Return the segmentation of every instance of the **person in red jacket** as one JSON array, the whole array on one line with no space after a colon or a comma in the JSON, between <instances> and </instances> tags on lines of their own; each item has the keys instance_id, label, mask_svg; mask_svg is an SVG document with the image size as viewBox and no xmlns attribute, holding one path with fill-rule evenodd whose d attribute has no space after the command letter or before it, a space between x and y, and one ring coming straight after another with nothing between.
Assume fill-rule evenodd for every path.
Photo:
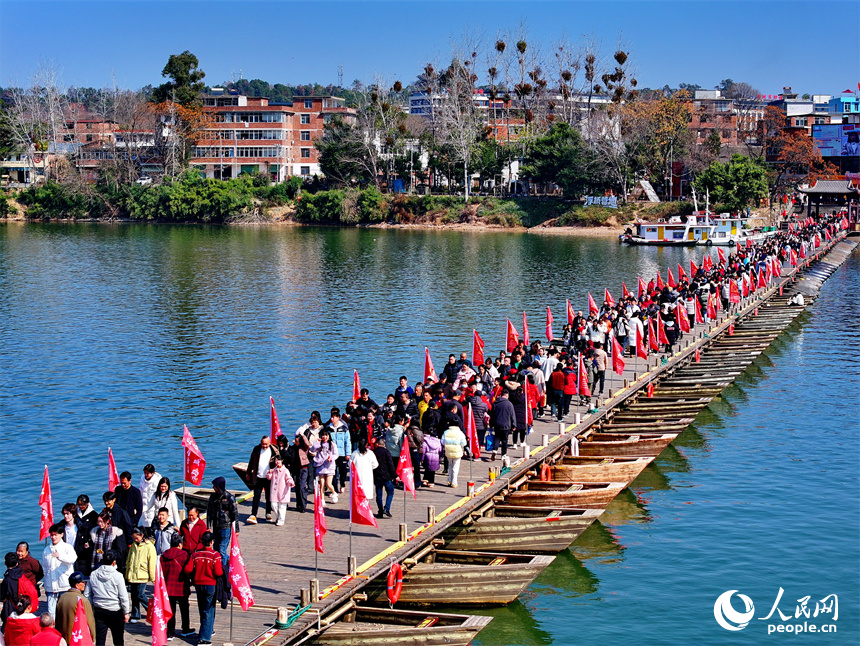
<instances>
[{"instance_id":1,"label":"person in red jacket","mask_svg":"<svg viewBox=\"0 0 860 646\"><path fill-rule=\"evenodd\" d=\"M563 371L564 367L563 362L556 363L555 370L551 373L549 380L549 387L551 394L551 407L550 405L551 415L555 414L558 420L561 421L563 417L564 405L564 397L565 375Z\"/></svg>"},{"instance_id":2,"label":"person in red jacket","mask_svg":"<svg viewBox=\"0 0 860 646\"><path fill-rule=\"evenodd\" d=\"M200 539L207 528L205 522L199 519L199 510L193 506L189 506L187 511L188 517L182 521L180 528L180 532L183 539L183 549L190 555L197 551L200 546Z\"/></svg>"},{"instance_id":3,"label":"person in red jacket","mask_svg":"<svg viewBox=\"0 0 860 646\"><path fill-rule=\"evenodd\" d=\"M215 590L217 579L225 574L222 565L221 555L212 548L214 537L212 532L206 531L201 538L202 547L192 555L184 569L185 573L191 576L192 581L196 587L200 620L200 624L198 646L210 646L214 623L216 601L215 596Z\"/></svg>"},{"instance_id":4,"label":"person in red jacket","mask_svg":"<svg viewBox=\"0 0 860 646\"><path fill-rule=\"evenodd\" d=\"M39 633L41 629L39 618L32 613L32 606L33 600L27 595L19 595L16 607L16 611L11 614L7 620L4 631L5 641L6 646L29 646L31 638Z\"/></svg>"},{"instance_id":5,"label":"person in red jacket","mask_svg":"<svg viewBox=\"0 0 860 646\"><path fill-rule=\"evenodd\" d=\"M167 629L167 636L168 640L175 638L176 615L177 605L180 610L182 622L182 628L179 634L183 637L191 636L194 632L190 629L189 610L190 585L188 577L184 571L185 567L190 559L189 553L183 549L183 540L181 535L173 534L170 539L171 547L160 556L162 570L171 607L172 615L168 622Z\"/></svg>"},{"instance_id":6,"label":"person in red jacket","mask_svg":"<svg viewBox=\"0 0 860 646\"><path fill-rule=\"evenodd\" d=\"M32 637L28 646L67 646L67 642L60 632L54 626L54 621L50 614L46 612L39 617L40 632Z\"/></svg>"}]
</instances>

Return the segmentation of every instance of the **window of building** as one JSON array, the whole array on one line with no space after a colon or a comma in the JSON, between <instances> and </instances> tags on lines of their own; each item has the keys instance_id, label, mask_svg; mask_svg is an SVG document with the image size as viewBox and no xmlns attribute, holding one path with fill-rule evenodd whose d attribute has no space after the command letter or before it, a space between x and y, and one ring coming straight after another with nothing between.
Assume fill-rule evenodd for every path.
<instances>
[{"instance_id":1,"label":"window of building","mask_svg":"<svg viewBox=\"0 0 860 646\"><path fill-rule=\"evenodd\" d=\"M93 141L93 137L91 134L87 134L86 137L86 142L91 142Z\"/></svg>"},{"instance_id":2,"label":"window of building","mask_svg":"<svg viewBox=\"0 0 860 646\"><path fill-rule=\"evenodd\" d=\"M278 149L274 147L239 147L237 150L237 157L244 158L269 157L278 157Z\"/></svg>"},{"instance_id":3,"label":"window of building","mask_svg":"<svg viewBox=\"0 0 860 646\"><path fill-rule=\"evenodd\" d=\"M304 105L305 109L312 109L313 107L313 100L311 99L305 99L304 101Z\"/></svg>"},{"instance_id":4,"label":"window of building","mask_svg":"<svg viewBox=\"0 0 860 646\"><path fill-rule=\"evenodd\" d=\"M825 117L815 117L814 120L814 124L817 125L822 125L827 123L827 118Z\"/></svg>"},{"instance_id":5,"label":"window of building","mask_svg":"<svg viewBox=\"0 0 860 646\"><path fill-rule=\"evenodd\" d=\"M301 158L310 158L311 154L309 153L311 152L309 148L302 148L301 151Z\"/></svg>"},{"instance_id":6,"label":"window of building","mask_svg":"<svg viewBox=\"0 0 860 646\"><path fill-rule=\"evenodd\" d=\"M304 176L309 176L310 174L310 166L301 166L300 169L300 174Z\"/></svg>"},{"instance_id":7,"label":"window of building","mask_svg":"<svg viewBox=\"0 0 860 646\"><path fill-rule=\"evenodd\" d=\"M300 134L300 140L303 141L310 141L310 131L301 131Z\"/></svg>"},{"instance_id":8,"label":"window of building","mask_svg":"<svg viewBox=\"0 0 860 646\"><path fill-rule=\"evenodd\" d=\"M270 112L262 113L262 117L261 121L264 122L271 123L282 122L282 113Z\"/></svg>"},{"instance_id":9,"label":"window of building","mask_svg":"<svg viewBox=\"0 0 860 646\"><path fill-rule=\"evenodd\" d=\"M310 124L310 115L308 114L302 114L301 117L301 124Z\"/></svg>"},{"instance_id":10,"label":"window of building","mask_svg":"<svg viewBox=\"0 0 860 646\"><path fill-rule=\"evenodd\" d=\"M798 127L805 127L808 125L808 121L807 117L799 117L795 118L795 125Z\"/></svg>"}]
</instances>

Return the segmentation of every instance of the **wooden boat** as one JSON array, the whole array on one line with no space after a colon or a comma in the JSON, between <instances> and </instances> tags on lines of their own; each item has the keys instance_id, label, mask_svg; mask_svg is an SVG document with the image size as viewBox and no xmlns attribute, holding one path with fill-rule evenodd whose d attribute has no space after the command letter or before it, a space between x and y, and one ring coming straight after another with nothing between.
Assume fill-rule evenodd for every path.
<instances>
[{"instance_id":1,"label":"wooden boat","mask_svg":"<svg viewBox=\"0 0 860 646\"><path fill-rule=\"evenodd\" d=\"M214 488L209 488L197 487L186 484L173 490L180 501L184 499L186 507L193 505L199 509L201 513L205 513L210 495L214 493ZM236 497L243 495L243 492L236 490L227 490Z\"/></svg>"},{"instance_id":2,"label":"wooden boat","mask_svg":"<svg viewBox=\"0 0 860 646\"><path fill-rule=\"evenodd\" d=\"M654 398L641 398L622 411L663 409L672 406L677 406L683 408L687 407L691 408L702 407L708 404L714 398L710 397L699 397L695 398L674 398L670 401L654 401Z\"/></svg>"},{"instance_id":3,"label":"wooden boat","mask_svg":"<svg viewBox=\"0 0 860 646\"><path fill-rule=\"evenodd\" d=\"M534 506L554 508L562 507L593 508L603 508L617 496L619 492L625 488L627 483L623 482L601 482L595 483L589 482L551 481L529 480L518 489L506 495L504 499L505 504L513 506Z\"/></svg>"},{"instance_id":4,"label":"wooden boat","mask_svg":"<svg viewBox=\"0 0 860 646\"><path fill-rule=\"evenodd\" d=\"M498 552L556 553L566 548L602 513L602 509L585 509L541 510L535 513L527 509L495 503L479 516L472 515L467 522L452 527L443 534L449 549Z\"/></svg>"},{"instance_id":5,"label":"wooden boat","mask_svg":"<svg viewBox=\"0 0 860 646\"><path fill-rule=\"evenodd\" d=\"M600 431L606 433L623 433L627 434L636 433L644 433L648 434L661 433L675 433L680 434L690 425L691 421L683 420L680 421L668 420L656 424L621 421L621 423L610 423L604 426Z\"/></svg>"},{"instance_id":6,"label":"wooden boat","mask_svg":"<svg viewBox=\"0 0 860 646\"><path fill-rule=\"evenodd\" d=\"M232 464L232 468L244 485L250 489L246 479L248 462L243 462L241 463Z\"/></svg>"},{"instance_id":7,"label":"wooden boat","mask_svg":"<svg viewBox=\"0 0 860 646\"><path fill-rule=\"evenodd\" d=\"M491 621L492 617L416 611L359 606L354 606L337 622L313 631L317 633L311 642L320 646L468 646L477 634Z\"/></svg>"},{"instance_id":8,"label":"wooden boat","mask_svg":"<svg viewBox=\"0 0 860 646\"><path fill-rule=\"evenodd\" d=\"M579 448L580 455L619 456L648 456L655 457L679 435L675 433L653 434L623 434L593 433L588 440L580 443Z\"/></svg>"},{"instance_id":9,"label":"wooden boat","mask_svg":"<svg viewBox=\"0 0 860 646\"><path fill-rule=\"evenodd\" d=\"M628 485L652 462L653 457L589 456L565 456L550 469L551 480L556 481L591 482L623 482Z\"/></svg>"},{"instance_id":10,"label":"wooden boat","mask_svg":"<svg viewBox=\"0 0 860 646\"><path fill-rule=\"evenodd\" d=\"M679 432L694 420L694 415L685 412L683 417L676 416L668 413L646 414L639 415L631 413L621 415L617 415L611 420L615 425L638 424L643 425L649 423L661 424L659 430L651 430L643 429L643 432L650 433L674 432L667 429L668 426L675 427Z\"/></svg>"},{"instance_id":11,"label":"wooden boat","mask_svg":"<svg viewBox=\"0 0 860 646\"><path fill-rule=\"evenodd\" d=\"M407 559L403 564L403 587L397 605L420 606L435 606L444 605L486 607L505 605L514 601L553 560L555 556L525 554L438 549L431 547L414 559ZM386 579L380 578L372 582L363 590L367 593L369 602L379 605L389 605L386 593Z\"/></svg>"}]
</instances>

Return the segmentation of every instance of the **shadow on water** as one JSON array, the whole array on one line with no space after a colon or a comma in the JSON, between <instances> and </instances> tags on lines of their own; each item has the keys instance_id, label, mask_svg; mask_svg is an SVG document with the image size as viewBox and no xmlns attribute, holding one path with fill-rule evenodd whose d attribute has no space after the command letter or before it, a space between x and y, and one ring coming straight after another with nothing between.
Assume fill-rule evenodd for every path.
<instances>
[{"instance_id":1,"label":"shadow on water","mask_svg":"<svg viewBox=\"0 0 860 646\"><path fill-rule=\"evenodd\" d=\"M650 513L643 503L631 489L625 489L608 505L604 512L600 517L600 521L605 525L614 526L630 523L647 523L651 521Z\"/></svg>"},{"instance_id":2,"label":"shadow on water","mask_svg":"<svg viewBox=\"0 0 860 646\"><path fill-rule=\"evenodd\" d=\"M493 617L493 621L479 633L472 643L476 645L485 644L499 645L498 644L525 646L548 646L554 643L552 634L542 629L534 617L530 608L525 605L522 600L518 599L504 607L493 609L470 609L468 614L473 614Z\"/></svg>"},{"instance_id":3,"label":"shadow on water","mask_svg":"<svg viewBox=\"0 0 860 646\"><path fill-rule=\"evenodd\" d=\"M581 561L595 560L600 563L617 563L623 559L624 547L618 540L612 530L598 520L588 527L576 540L569 549L575 557Z\"/></svg>"}]
</instances>

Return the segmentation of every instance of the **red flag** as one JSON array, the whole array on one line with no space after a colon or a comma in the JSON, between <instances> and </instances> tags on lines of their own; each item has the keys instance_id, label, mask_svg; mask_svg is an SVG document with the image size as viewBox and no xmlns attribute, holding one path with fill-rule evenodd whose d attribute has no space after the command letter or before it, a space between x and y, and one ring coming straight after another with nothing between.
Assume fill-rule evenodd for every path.
<instances>
[{"instance_id":1,"label":"red flag","mask_svg":"<svg viewBox=\"0 0 860 646\"><path fill-rule=\"evenodd\" d=\"M671 272L671 268L667 268L667 283L670 288L674 289L677 285L673 273Z\"/></svg>"},{"instance_id":2,"label":"red flag","mask_svg":"<svg viewBox=\"0 0 860 646\"><path fill-rule=\"evenodd\" d=\"M631 295L627 287L625 282L622 282L622 298L625 299L629 298Z\"/></svg>"},{"instance_id":3,"label":"red flag","mask_svg":"<svg viewBox=\"0 0 860 646\"><path fill-rule=\"evenodd\" d=\"M519 343L519 336L510 319L507 319L507 329L506 348L509 353L515 349Z\"/></svg>"},{"instance_id":4,"label":"red flag","mask_svg":"<svg viewBox=\"0 0 860 646\"><path fill-rule=\"evenodd\" d=\"M546 322L546 336L547 340L551 342L554 339L552 330L553 318L550 307L547 305Z\"/></svg>"},{"instance_id":5,"label":"red flag","mask_svg":"<svg viewBox=\"0 0 860 646\"><path fill-rule=\"evenodd\" d=\"M678 279L679 281L686 280L687 278L686 274L681 264L679 262L678 267Z\"/></svg>"},{"instance_id":6,"label":"red flag","mask_svg":"<svg viewBox=\"0 0 860 646\"><path fill-rule=\"evenodd\" d=\"M77 601L75 616L70 639L69 646L93 646L94 643L92 634L90 632L85 609L83 604L83 600L80 596ZM164 644L166 639L162 639L160 644ZM155 638L153 633L153 644L155 644Z\"/></svg>"},{"instance_id":7,"label":"red flag","mask_svg":"<svg viewBox=\"0 0 860 646\"><path fill-rule=\"evenodd\" d=\"M714 299L716 308L719 311L723 309L722 302L721 298L718 296L716 294Z\"/></svg>"},{"instance_id":8,"label":"red flag","mask_svg":"<svg viewBox=\"0 0 860 646\"><path fill-rule=\"evenodd\" d=\"M691 281L696 275L697 273L697 267L694 261L691 258L690 263L690 277Z\"/></svg>"},{"instance_id":9,"label":"red flag","mask_svg":"<svg viewBox=\"0 0 860 646\"><path fill-rule=\"evenodd\" d=\"M409 443L405 435L402 439L402 446L396 469L396 474L401 480L406 491L411 492L414 499L417 499L414 480L414 469L412 463L409 447Z\"/></svg>"},{"instance_id":10,"label":"red flag","mask_svg":"<svg viewBox=\"0 0 860 646\"><path fill-rule=\"evenodd\" d=\"M695 317L697 324L704 324L705 322L700 301L699 301L698 297L695 297L696 314Z\"/></svg>"},{"instance_id":11,"label":"red flag","mask_svg":"<svg viewBox=\"0 0 860 646\"><path fill-rule=\"evenodd\" d=\"M649 346L652 351L659 351L659 344L658 339L656 322L653 318L649 318Z\"/></svg>"},{"instance_id":12,"label":"red flag","mask_svg":"<svg viewBox=\"0 0 860 646\"><path fill-rule=\"evenodd\" d=\"M119 478L116 465L114 459L111 448L109 446L109 480L108 491L114 491L120 484Z\"/></svg>"},{"instance_id":13,"label":"red flag","mask_svg":"<svg viewBox=\"0 0 860 646\"><path fill-rule=\"evenodd\" d=\"M377 523L373 515L370 504L361 485L354 463L350 464L351 473L350 479L351 485L351 489L350 522L357 524L378 527Z\"/></svg>"},{"instance_id":14,"label":"red flag","mask_svg":"<svg viewBox=\"0 0 860 646\"><path fill-rule=\"evenodd\" d=\"M201 485L205 470L206 462L202 455L196 442L185 425L183 426L183 438L181 443L185 450L185 480L196 486Z\"/></svg>"},{"instance_id":15,"label":"red flag","mask_svg":"<svg viewBox=\"0 0 860 646\"><path fill-rule=\"evenodd\" d=\"M757 288L759 289L766 288L767 282L764 271L758 270L758 281Z\"/></svg>"},{"instance_id":16,"label":"red flag","mask_svg":"<svg viewBox=\"0 0 860 646\"><path fill-rule=\"evenodd\" d=\"M523 341L527 347L530 345L530 341L528 328L526 312L524 310L523 315Z\"/></svg>"},{"instance_id":17,"label":"red flag","mask_svg":"<svg viewBox=\"0 0 860 646\"><path fill-rule=\"evenodd\" d=\"M587 375L582 354L580 352L578 361L577 378L577 390L579 396L589 398L592 396L589 388Z\"/></svg>"},{"instance_id":18,"label":"red flag","mask_svg":"<svg viewBox=\"0 0 860 646\"><path fill-rule=\"evenodd\" d=\"M471 402L468 402L465 414L465 424L466 436L469 443L469 449L474 458L480 458L480 445L476 430L476 424ZM401 454L401 462L403 458Z\"/></svg>"},{"instance_id":19,"label":"red flag","mask_svg":"<svg viewBox=\"0 0 860 646\"><path fill-rule=\"evenodd\" d=\"M745 247L748 249L752 247L752 242L750 238L747 238L745 243Z\"/></svg>"},{"instance_id":20,"label":"red flag","mask_svg":"<svg viewBox=\"0 0 860 646\"><path fill-rule=\"evenodd\" d=\"M665 285L661 277L659 270L657 271L656 280L656 287L658 290L662 290L665 286Z\"/></svg>"},{"instance_id":21,"label":"red flag","mask_svg":"<svg viewBox=\"0 0 860 646\"><path fill-rule=\"evenodd\" d=\"M637 334L636 341L636 353L637 357L648 360L648 354L644 344L643 334Z\"/></svg>"},{"instance_id":22,"label":"red flag","mask_svg":"<svg viewBox=\"0 0 860 646\"><path fill-rule=\"evenodd\" d=\"M793 248L790 251L790 264L795 267L798 266L798 257L796 252Z\"/></svg>"},{"instance_id":23,"label":"red flag","mask_svg":"<svg viewBox=\"0 0 860 646\"><path fill-rule=\"evenodd\" d=\"M746 275L744 275L742 279L741 290L742 288L742 294L744 298L748 297L749 295L749 283Z\"/></svg>"},{"instance_id":24,"label":"red flag","mask_svg":"<svg viewBox=\"0 0 860 646\"><path fill-rule=\"evenodd\" d=\"M623 351L622 347L613 336L612 341L612 368L614 372L620 376L623 376L625 366L625 362L622 357Z\"/></svg>"},{"instance_id":25,"label":"red flag","mask_svg":"<svg viewBox=\"0 0 860 646\"><path fill-rule=\"evenodd\" d=\"M43 540L49 537L49 529L53 524L54 520L51 491L47 464L45 467L42 486L39 499L39 504L41 511L40 531L39 540Z\"/></svg>"},{"instance_id":26,"label":"red flag","mask_svg":"<svg viewBox=\"0 0 860 646\"><path fill-rule=\"evenodd\" d=\"M152 616L152 625L151 646L164 646L167 642L167 624L173 613L171 609L170 603L165 581L163 576L161 564L161 559L156 559L156 570L154 584L154 590L152 600L153 609Z\"/></svg>"},{"instance_id":27,"label":"red flag","mask_svg":"<svg viewBox=\"0 0 860 646\"><path fill-rule=\"evenodd\" d=\"M717 250L720 263L725 263L726 261L726 257L724 252L722 248L718 246Z\"/></svg>"},{"instance_id":28,"label":"red flag","mask_svg":"<svg viewBox=\"0 0 860 646\"><path fill-rule=\"evenodd\" d=\"M360 379L356 369L354 370L352 401L357 402L360 398L360 390L361 392Z\"/></svg>"},{"instance_id":29,"label":"red flag","mask_svg":"<svg viewBox=\"0 0 860 646\"><path fill-rule=\"evenodd\" d=\"M638 277L638 288L637 295L640 300L646 291L646 286L644 281L641 277Z\"/></svg>"},{"instance_id":30,"label":"red flag","mask_svg":"<svg viewBox=\"0 0 860 646\"><path fill-rule=\"evenodd\" d=\"M283 435L280 426L273 398L270 395L270 435L272 444L275 445L279 436Z\"/></svg>"},{"instance_id":31,"label":"red flag","mask_svg":"<svg viewBox=\"0 0 860 646\"><path fill-rule=\"evenodd\" d=\"M423 379L424 383L436 383L438 380L429 352L429 348L425 347L425 355ZM483 363L483 342L481 341L479 347L474 344L481 339L479 338L475 330L473 341L473 355L476 367L479 363ZM478 362L478 352L480 352L480 362Z\"/></svg>"},{"instance_id":32,"label":"red flag","mask_svg":"<svg viewBox=\"0 0 860 646\"><path fill-rule=\"evenodd\" d=\"M821 243L820 236L816 233L815 237L814 238L814 246L815 248L819 248Z\"/></svg>"},{"instance_id":33,"label":"red flag","mask_svg":"<svg viewBox=\"0 0 860 646\"><path fill-rule=\"evenodd\" d=\"M599 313L599 310L592 296L589 291L588 296L588 304L589 314L595 313L595 315Z\"/></svg>"},{"instance_id":34,"label":"red flag","mask_svg":"<svg viewBox=\"0 0 860 646\"><path fill-rule=\"evenodd\" d=\"M241 552L237 531L232 531L231 536L230 553L228 565L231 588L234 597L238 598L241 607L244 612L254 605L254 599L244 560Z\"/></svg>"},{"instance_id":35,"label":"red flag","mask_svg":"<svg viewBox=\"0 0 860 646\"><path fill-rule=\"evenodd\" d=\"M669 345L669 342L665 331L665 327L663 323L662 318L658 315L657 319L658 337L658 343Z\"/></svg>"},{"instance_id":36,"label":"red flag","mask_svg":"<svg viewBox=\"0 0 860 646\"><path fill-rule=\"evenodd\" d=\"M729 301L735 304L739 303L741 299L740 291L736 280L730 280L729 289Z\"/></svg>"},{"instance_id":37,"label":"red flag","mask_svg":"<svg viewBox=\"0 0 860 646\"><path fill-rule=\"evenodd\" d=\"M800 252L799 253L799 257L802 259L806 259L807 255L806 254L805 248L805 244L801 244Z\"/></svg>"},{"instance_id":38,"label":"red flag","mask_svg":"<svg viewBox=\"0 0 860 646\"><path fill-rule=\"evenodd\" d=\"M321 490L319 481L316 481L314 491L314 548L316 552L324 553L324 549L323 538L327 531L326 519L323 504L324 494ZM408 441L404 441L403 444L408 448Z\"/></svg>"},{"instance_id":39,"label":"red flag","mask_svg":"<svg viewBox=\"0 0 860 646\"><path fill-rule=\"evenodd\" d=\"M685 307L678 305L675 309L675 316L678 327L680 331L685 333L690 331L690 324Z\"/></svg>"},{"instance_id":40,"label":"red flag","mask_svg":"<svg viewBox=\"0 0 860 646\"><path fill-rule=\"evenodd\" d=\"M609 307L613 307L615 306L615 302L613 298L608 290L608 288L605 288L605 295L604 300L608 303Z\"/></svg>"},{"instance_id":41,"label":"red flag","mask_svg":"<svg viewBox=\"0 0 860 646\"><path fill-rule=\"evenodd\" d=\"M567 314L567 324L572 326L574 318L574 311L571 304L568 298L566 302Z\"/></svg>"},{"instance_id":42,"label":"red flag","mask_svg":"<svg viewBox=\"0 0 860 646\"><path fill-rule=\"evenodd\" d=\"M710 294L708 298L707 309L707 317L712 320L717 318L716 307L714 303L715 297L713 294Z\"/></svg>"},{"instance_id":43,"label":"red flag","mask_svg":"<svg viewBox=\"0 0 860 646\"><path fill-rule=\"evenodd\" d=\"M739 255L740 255L741 251L741 246L739 241L737 241L736 244L736 254Z\"/></svg>"}]
</instances>

